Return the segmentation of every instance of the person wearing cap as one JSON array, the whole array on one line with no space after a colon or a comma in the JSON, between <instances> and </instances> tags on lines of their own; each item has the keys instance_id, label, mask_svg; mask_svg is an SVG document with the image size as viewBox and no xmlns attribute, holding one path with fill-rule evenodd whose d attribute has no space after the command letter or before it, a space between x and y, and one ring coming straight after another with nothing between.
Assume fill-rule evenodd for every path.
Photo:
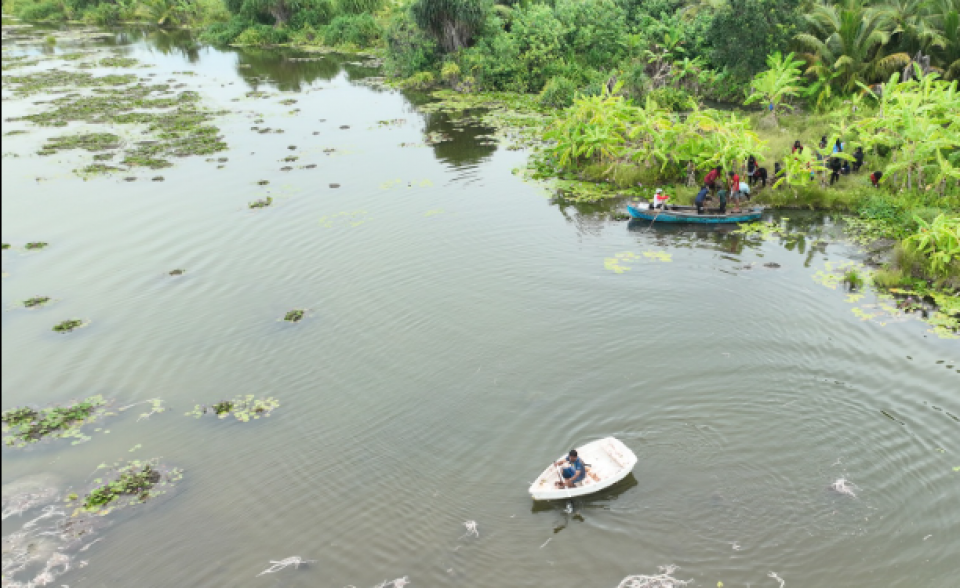
<instances>
[{"instance_id":1,"label":"person wearing cap","mask_svg":"<svg viewBox=\"0 0 960 588\"><path fill-rule=\"evenodd\" d=\"M650 209L661 209L666 202L670 198L663 191L660 187L655 192L652 203Z\"/></svg>"},{"instance_id":2,"label":"person wearing cap","mask_svg":"<svg viewBox=\"0 0 960 588\"><path fill-rule=\"evenodd\" d=\"M577 484L583 482L587 474L586 467L583 462L579 457L577 451L573 448L564 460L559 461L554 465L559 466L566 466L560 471L564 479L563 483L566 487L571 488Z\"/></svg>"}]
</instances>

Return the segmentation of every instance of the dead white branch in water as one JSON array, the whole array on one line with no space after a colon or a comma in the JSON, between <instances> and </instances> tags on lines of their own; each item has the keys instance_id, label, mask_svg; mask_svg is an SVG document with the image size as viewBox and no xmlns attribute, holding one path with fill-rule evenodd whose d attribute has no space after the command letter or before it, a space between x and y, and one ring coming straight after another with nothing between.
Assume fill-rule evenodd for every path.
<instances>
[{"instance_id":1,"label":"dead white branch in water","mask_svg":"<svg viewBox=\"0 0 960 588\"><path fill-rule=\"evenodd\" d=\"M303 560L301 557L295 556L278 561L269 561L273 565L259 574L258 573L257 577L264 575L278 572L288 567L292 566L297 570L301 565L305 565L315 563L315 560Z\"/></svg>"},{"instance_id":2,"label":"dead white branch in water","mask_svg":"<svg viewBox=\"0 0 960 588\"><path fill-rule=\"evenodd\" d=\"M375 588L403 588L410 583L407 576L391 581L386 581Z\"/></svg>"},{"instance_id":3,"label":"dead white branch in water","mask_svg":"<svg viewBox=\"0 0 960 588\"><path fill-rule=\"evenodd\" d=\"M783 588L785 584L785 581L781 578L774 572L771 571L767 576L779 582L779 588Z\"/></svg>"},{"instance_id":4,"label":"dead white branch in water","mask_svg":"<svg viewBox=\"0 0 960 588\"><path fill-rule=\"evenodd\" d=\"M847 495L855 498L856 494L855 490L858 488L855 485L843 478L839 478L835 483L831 484L829 488L841 494Z\"/></svg>"},{"instance_id":5,"label":"dead white branch in water","mask_svg":"<svg viewBox=\"0 0 960 588\"><path fill-rule=\"evenodd\" d=\"M670 565L659 567L660 574L653 576L638 575L625 578L617 588L677 588L688 585L690 581L681 581L671 576L679 567Z\"/></svg>"},{"instance_id":6,"label":"dead white branch in water","mask_svg":"<svg viewBox=\"0 0 960 588\"><path fill-rule=\"evenodd\" d=\"M476 521L465 521L464 525L467 531L461 538L465 538L471 536L471 535L479 539L478 525Z\"/></svg>"}]
</instances>

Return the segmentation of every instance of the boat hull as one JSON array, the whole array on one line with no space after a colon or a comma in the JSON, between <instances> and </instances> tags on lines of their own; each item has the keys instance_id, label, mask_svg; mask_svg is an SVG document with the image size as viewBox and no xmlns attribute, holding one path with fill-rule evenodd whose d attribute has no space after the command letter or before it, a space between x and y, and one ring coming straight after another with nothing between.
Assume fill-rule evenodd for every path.
<instances>
[{"instance_id":1,"label":"boat hull","mask_svg":"<svg viewBox=\"0 0 960 588\"><path fill-rule=\"evenodd\" d=\"M565 500L592 494L610 488L630 475L639 460L636 455L620 441L611 436L588 444L578 449L578 454L600 480L595 480L589 475L582 484L572 488L556 488L555 483L561 478L558 469L552 465L547 468L531 486L529 491L533 499L538 501Z\"/></svg>"},{"instance_id":2,"label":"boat hull","mask_svg":"<svg viewBox=\"0 0 960 588\"><path fill-rule=\"evenodd\" d=\"M694 207L670 207L664 210L655 210L645 209L628 206L628 212L631 218L660 223L726 224L759 221L763 212L761 208L756 208L739 213L732 213L720 214L710 213L699 215Z\"/></svg>"}]
</instances>

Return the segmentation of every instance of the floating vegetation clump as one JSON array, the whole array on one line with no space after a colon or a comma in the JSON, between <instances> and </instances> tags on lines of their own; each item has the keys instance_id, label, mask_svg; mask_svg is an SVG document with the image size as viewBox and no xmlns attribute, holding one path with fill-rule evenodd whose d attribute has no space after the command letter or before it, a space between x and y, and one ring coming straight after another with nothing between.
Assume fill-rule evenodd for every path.
<instances>
[{"instance_id":1,"label":"floating vegetation clump","mask_svg":"<svg viewBox=\"0 0 960 588\"><path fill-rule=\"evenodd\" d=\"M268 197L264 199L257 200L248 204L249 209L261 209L266 208L272 205L273 201L272 197Z\"/></svg>"},{"instance_id":2,"label":"floating vegetation clump","mask_svg":"<svg viewBox=\"0 0 960 588\"><path fill-rule=\"evenodd\" d=\"M14 93L21 96L45 92L51 92L58 89L69 89L101 87L116 87L135 83L139 80L136 75L131 74L102 76L96 77L92 74L84 72L74 72L59 70L47 70L21 76L7 76L3 78L3 86L12 88Z\"/></svg>"},{"instance_id":3,"label":"floating vegetation clump","mask_svg":"<svg viewBox=\"0 0 960 588\"><path fill-rule=\"evenodd\" d=\"M130 68L139 66L140 62L136 58L120 57L108 57L100 60L97 64L101 67Z\"/></svg>"},{"instance_id":4,"label":"floating vegetation clump","mask_svg":"<svg viewBox=\"0 0 960 588\"><path fill-rule=\"evenodd\" d=\"M187 271L184 269L174 269L167 273L171 276L175 277L184 275Z\"/></svg>"},{"instance_id":5,"label":"floating vegetation clump","mask_svg":"<svg viewBox=\"0 0 960 588\"><path fill-rule=\"evenodd\" d=\"M50 302L51 298L47 297L33 297L23 301L23 306L27 308L34 308L42 306Z\"/></svg>"},{"instance_id":6,"label":"floating vegetation clump","mask_svg":"<svg viewBox=\"0 0 960 588\"><path fill-rule=\"evenodd\" d=\"M15 94L26 95L36 92L64 93L79 88L93 88L89 94L68 93L45 103L46 110L13 120L27 121L41 126L60 127L72 122L82 122L91 125L138 125L147 139L127 145L112 133L98 132L54 138L48 142L40 153L48 155L62 149L85 149L92 152L108 149L122 149L122 166L160 169L173 165L169 158L212 154L226 149L218 128L209 123L220 113L202 109L199 105L200 96L194 91L174 92L168 84L143 84L131 75L95 77L88 73L66 72L41 72L28 76L8 76L3 79L3 85L12 89ZM75 170L80 176L112 173L123 169L95 163ZM95 161L105 161L109 157L95 157Z\"/></svg>"},{"instance_id":7,"label":"floating vegetation clump","mask_svg":"<svg viewBox=\"0 0 960 588\"><path fill-rule=\"evenodd\" d=\"M86 325L83 320L75 319L71 319L62 322L54 326L52 330L55 332L63 334L69 333Z\"/></svg>"},{"instance_id":8,"label":"floating vegetation clump","mask_svg":"<svg viewBox=\"0 0 960 588\"><path fill-rule=\"evenodd\" d=\"M305 310L299 309L295 309L287 312L283 319L284 321L294 323L300 322L305 316Z\"/></svg>"},{"instance_id":9,"label":"floating vegetation clump","mask_svg":"<svg viewBox=\"0 0 960 588\"><path fill-rule=\"evenodd\" d=\"M280 406L279 401L272 397L257 398L253 395L236 396L230 400L224 400L210 406L202 405L196 405L193 411L189 412L186 416L193 416L199 418L207 414L214 414L221 420L233 415L238 421L247 422L270 416L273 411Z\"/></svg>"},{"instance_id":10,"label":"floating vegetation clump","mask_svg":"<svg viewBox=\"0 0 960 588\"><path fill-rule=\"evenodd\" d=\"M23 447L46 438L72 438L75 445L90 439L81 430L84 425L97 420L108 414L107 403L102 396L97 395L69 405L36 410L28 407L13 408L2 413L3 444L13 447Z\"/></svg>"},{"instance_id":11,"label":"floating vegetation clump","mask_svg":"<svg viewBox=\"0 0 960 588\"><path fill-rule=\"evenodd\" d=\"M2 250L4 250L5 251L10 249L11 247L12 246L8 243L2 243Z\"/></svg>"},{"instance_id":12,"label":"floating vegetation clump","mask_svg":"<svg viewBox=\"0 0 960 588\"><path fill-rule=\"evenodd\" d=\"M280 102L280 104L287 106L295 104L298 102L296 99L285 99Z\"/></svg>"},{"instance_id":13,"label":"floating vegetation clump","mask_svg":"<svg viewBox=\"0 0 960 588\"><path fill-rule=\"evenodd\" d=\"M49 244L45 242L30 242L25 245L25 249L30 250L40 250L46 248Z\"/></svg>"},{"instance_id":14,"label":"floating vegetation clump","mask_svg":"<svg viewBox=\"0 0 960 588\"><path fill-rule=\"evenodd\" d=\"M654 261L665 262L672 262L672 255L663 251L658 250L654 251L645 251L640 254L632 252L624 252L618 253L613 257L604 259L604 267L609 271L620 274L630 271L631 267L630 263L642 258Z\"/></svg>"},{"instance_id":15,"label":"floating vegetation clump","mask_svg":"<svg viewBox=\"0 0 960 588\"><path fill-rule=\"evenodd\" d=\"M80 149L92 152L103 151L110 149L117 149L120 145L120 137L111 133L87 133L87 134L53 137L46 142L38 154L41 155L50 155L62 150Z\"/></svg>"},{"instance_id":16,"label":"floating vegetation clump","mask_svg":"<svg viewBox=\"0 0 960 588\"><path fill-rule=\"evenodd\" d=\"M102 463L98 469L108 469L108 474L93 481L97 485L82 498L76 497L79 502L78 512L88 512L103 516L117 509L142 503L165 493L167 489L182 479L183 474L182 470L175 468L170 469L162 467L156 460L142 461L119 462L110 466Z\"/></svg>"}]
</instances>

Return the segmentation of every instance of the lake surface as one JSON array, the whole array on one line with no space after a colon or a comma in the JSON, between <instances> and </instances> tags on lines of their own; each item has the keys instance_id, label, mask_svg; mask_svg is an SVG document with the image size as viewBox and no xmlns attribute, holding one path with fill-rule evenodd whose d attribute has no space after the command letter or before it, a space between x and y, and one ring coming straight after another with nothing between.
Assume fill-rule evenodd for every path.
<instances>
[{"instance_id":1,"label":"lake surface","mask_svg":"<svg viewBox=\"0 0 960 588\"><path fill-rule=\"evenodd\" d=\"M299 63L278 52L211 49L179 35L130 32L53 48L7 40L4 55L46 55L38 68L68 66L53 57L76 48L133 57L150 66L134 73L176 80L201 93L205 107L231 111L216 120L229 146L224 164L198 157L177 160L173 168L82 179L70 171L91 161L86 151L35 156L44 138L75 131L4 121L2 131L29 130L3 139L2 236L14 249L3 252L2 406L44 406L101 393L120 407L160 397L170 410L138 421L138 409L108 419L86 444L56 440L2 453L2 483L48 474L66 491L86 484L100 463L138 456L185 469L174 492L115 517L77 565L55 582L75 588L190 586L364 587L407 576L412 586L615 587L625 577L675 563L694 586L778 586L773 571L790 586L946 588L957 584L960 516L960 344L935 337L923 321L881 311L875 294L852 299L823 275L864 257L830 219L793 214L781 222L811 235L796 239L748 239L725 230L668 229L609 221L601 207L559 205L513 172L528 156L482 139L491 129L454 126L442 116L418 114L420 99L356 83L375 72L336 55ZM632 477L610 491L572 504L533 504L525 490L549 461L577 444L612 435L622 439L641 459ZM197 404L209 404L240 394L275 396L282 404L272 417L249 423L184 416ZM19 98L4 90L3 119L38 111L37 97ZM316 563L257 578L270 562L294 555ZM50 328L68 317L90 320L89 326L65 336ZM56 303L36 311L15 306L33 295L50 295ZM291 308L309 308L307 319L295 326L278 320ZM839 477L857 485L855 499L827 489ZM38 513L3 520L5 538ZM450 142L422 145L431 131L450 134ZM268 195L275 205L252 212L246 204ZM284 134L251 132L256 119ZM49 241L43 252L25 252L23 243ZM464 537L466 521L477 521L479 537Z\"/></svg>"}]
</instances>

